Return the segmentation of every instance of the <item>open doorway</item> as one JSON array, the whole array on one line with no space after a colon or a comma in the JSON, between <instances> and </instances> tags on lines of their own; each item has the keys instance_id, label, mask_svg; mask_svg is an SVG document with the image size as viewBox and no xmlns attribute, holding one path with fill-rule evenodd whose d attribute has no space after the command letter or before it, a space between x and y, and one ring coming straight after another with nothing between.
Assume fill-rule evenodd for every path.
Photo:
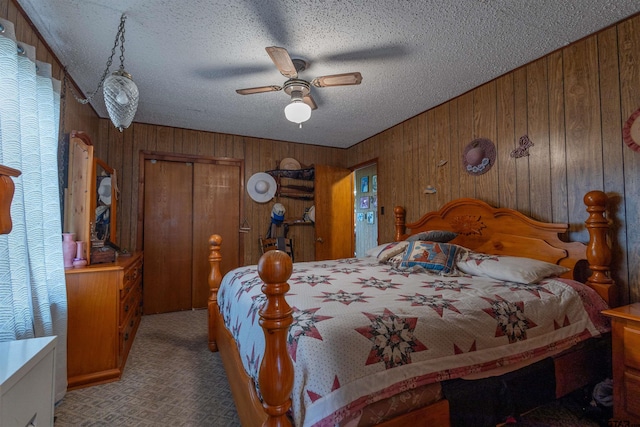
<instances>
[{"instance_id":1,"label":"open doorway","mask_svg":"<svg viewBox=\"0 0 640 427\"><path fill-rule=\"evenodd\" d=\"M364 257L367 250L378 245L378 192L377 169L377 163L374 159L372 162L357 166L354 170L354 213L355 257Z\"/></svg>"}]
</instances>

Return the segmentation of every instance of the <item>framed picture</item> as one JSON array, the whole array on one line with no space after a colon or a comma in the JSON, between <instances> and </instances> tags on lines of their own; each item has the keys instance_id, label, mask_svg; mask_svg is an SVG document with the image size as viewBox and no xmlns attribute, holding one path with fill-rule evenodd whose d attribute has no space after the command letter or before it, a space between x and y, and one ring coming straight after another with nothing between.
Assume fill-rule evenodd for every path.
<instances>
[{"instance_id":1,"label":"framed picture","mask_svg":"<svg viewBox=\"0 0 640 427\"><path fill-rule=\"evenodd\" d=\"M373 192L377 192L377 175L373 175L372 178L372 190Z\"/></svg>"},{"instance_id":2,"label":"framed picture","mask_svg":"<svg viewBox=\"0 0 640 427\"><path fill-rule=\"evenodd\" d=\"M361 193L368 193L369 191L369 177L367 176L365 176L361 178Z\"/></svg>"},{"instance_id":3,"label":"framed picture","mask_svg":"<svg viewBox=\"0 0 640 427\"><path fill-rule=\"evenodd\" d=\"M366 213L367 223L372 224L374 224L375 220L375 216L374 211L369 211Z\"/></svg>"},{"instance_id":4,"label":"framed picture","mask_svg":"<svg viewBox=\"0 0 640 427\"><path fill-rule=\"evenodd\" d=\"M375 196L370 196L370 207L373 208L377 208L377 195L373 195Z\"/></svg>"},{"instance_id":5,"label":"framed picture","mask_svg":"<svg viewBox=\"0 0 640 427\"><path fill-rule=\"evenodd\" d=\"M369 209L369 197L367 196L360 198L360 208L363 209Z\"/></svg>"},{"instance_id":6,"label":"framed picture","mask_svg":"<svg viewBox=\"0 0 640 427\"><path fill-rule=\"evenodd\" d=\"M364 212L358 212L356 216L358 222L363 222L365 217L365 216Z\"/></svg>"}]
</instances>

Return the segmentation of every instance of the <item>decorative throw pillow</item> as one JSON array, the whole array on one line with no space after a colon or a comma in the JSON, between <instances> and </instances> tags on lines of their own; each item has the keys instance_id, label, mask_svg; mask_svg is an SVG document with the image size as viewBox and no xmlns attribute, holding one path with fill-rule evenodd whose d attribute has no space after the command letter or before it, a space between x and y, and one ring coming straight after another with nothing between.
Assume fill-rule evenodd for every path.
<instances>
[{"instance_id":1,"label":"decorative throw pillow","mask_svg":"<svg viewBox=\"0 0 640 427\"><path fill-rule=\"evenodd\" d=\"M380 252L390 245L394 245L398 243L399 242L392 242L390 243L386 243L367 249L365 253L367 257L368 256L373 257L377 257Z\"/></svg>"},{"instance_id":2,"label":"decorative throw pillow","mask_svg":"<svg viewBox=\"0 0 640 427\"><path fill-rule=\"evenodd\" d=\"M535 283L545 278L553 276L558 276L570 270L566 267L530 258L500 255L493 255L470 251L467 251L466 255L462 256L456 263L458 269L466 274L489 277L498 280L515 282L520 283Z\"/></svg>"},{"instance_id":3,"label":"decorative throw pillow","mask_svg":"<svg viewBox=\"0 0 640 427\"><path fill-rule=\"evenodd\" d=\"M446 243L442 243L430 241L411 241L407 248L399 268L420 267L426 269L427 271L434 272L441 274L450 274L456 272L456 262L459 252L462 248L460 246Z\"/></svg>"},{"instance_id":4,"label":"decorative throw pillow","mask_svg":"<svg viewBox=\"0 0 640 427\"><path fill-rule=\"evenodd\" d=\"M396 242L385 243L369 249L365 252L367 256L379 258L381 256L386 259L387 259L396 254L402 252L406 248L407 242L405 241L400 241ZM389 256L389 252L394 253Z\"/></svg>"},{"instance_id":5,"label":"decorative throw pillow","mask_svg":"<svg viewBox=\"0 0 640 427\"><path fill-rule=\"evenodd\" d=\"M394 256L404 252L409 244L409 242L403 241L394 242L383 249L377 256L378 261L383 262L387 261Z\"/></svg>"},{"instance_id":6,"label":"decorative throw pillow","mask_svg":"<svg viewBox=\"0 0 640 427\"><path fill-rule=\"evenodd\" d=\"M443 230L430 230L432 231L421 232L410 236L405 240L410 241L429 241L442 243L446 243L454 239L457 235L457 233L451 231Z\"/></svg>"}]
</instances>

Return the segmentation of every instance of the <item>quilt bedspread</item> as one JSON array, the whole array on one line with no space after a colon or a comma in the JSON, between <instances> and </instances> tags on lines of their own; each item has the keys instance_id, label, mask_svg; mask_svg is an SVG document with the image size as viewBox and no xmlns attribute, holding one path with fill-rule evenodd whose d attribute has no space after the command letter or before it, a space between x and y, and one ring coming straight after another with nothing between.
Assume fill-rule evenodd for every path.
<instances>
[{"instance_id":1,"label":"quilt bedspread","mask_svg":"<svg viewBox=\"0 0 640 427\"><path fill-rule=\"evenodd\" d=\"M592 290L576 282L562 279L547 279L534 284L507 282L469 275L442 276L424 272L410 272L396 270L372 257L294 264L287 300L292 308L294 320L289 332L288 349L295 368L292 409L295 426L340 425L368 404L421 385L466 376L553 353L609 330L608 326L598 314L606 305ZM245 369L256 382L264 346L264 338L257 313L265 300L256 265L235 269L224 277L218 295L218 303L226 324L236 340Z\"/></svg>"}]
</instances>

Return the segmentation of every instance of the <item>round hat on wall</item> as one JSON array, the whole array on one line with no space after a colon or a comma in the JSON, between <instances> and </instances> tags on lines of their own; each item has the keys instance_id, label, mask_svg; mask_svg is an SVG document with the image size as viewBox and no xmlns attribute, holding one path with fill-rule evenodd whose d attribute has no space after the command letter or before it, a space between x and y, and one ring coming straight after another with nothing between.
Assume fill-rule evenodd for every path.
<instances>
[{"instance_id":1,"label":"round hat on wall","mask_svg":"<svg viewBox=\"0 0 640 427\"><path fill-rule=\"evenodd\" d=\"M300 163L296 160L292 158L285 158L280 162L279 169L284 170L297 170L301 169L301 167Z\"/></svg>"},{"instance_id":2,"label":"round hat on wall","mask_svg":"<svg viewBox=\"0 0 640 427\"><path fill-rule=\"evenodd\" d=\"M629 117L625 124L623 128L623 139L626 145L631 149L636 152L640 152L640 109L638 109Z\"/></svg>"},{"instance_id":3,"label":"round hat on wall","mask_svg":"<svg viewBox=\"0 0 640 427\"><path fill-rule=\"evenodd\" d=\"M478 138L470 142L465 148L462 155L462 162L465 169L470 175L480 175L485 173L495 164L496 152L493 142L488 139L482 138Z\"/></svg>"},{"instance_id":4,"label":"round hat on wall","mask_svg":"<svg viewBox=\"0 0 640 427\"><path fill-rule=\"evenodd\" d=\"M277 189L277 185L275 179L270 175L263 172L259 172L250 177L247 183L247 191L250 197L255 201L259 203L265 203L271 200L274 196Z\"/></svg>"}]
</instances>

